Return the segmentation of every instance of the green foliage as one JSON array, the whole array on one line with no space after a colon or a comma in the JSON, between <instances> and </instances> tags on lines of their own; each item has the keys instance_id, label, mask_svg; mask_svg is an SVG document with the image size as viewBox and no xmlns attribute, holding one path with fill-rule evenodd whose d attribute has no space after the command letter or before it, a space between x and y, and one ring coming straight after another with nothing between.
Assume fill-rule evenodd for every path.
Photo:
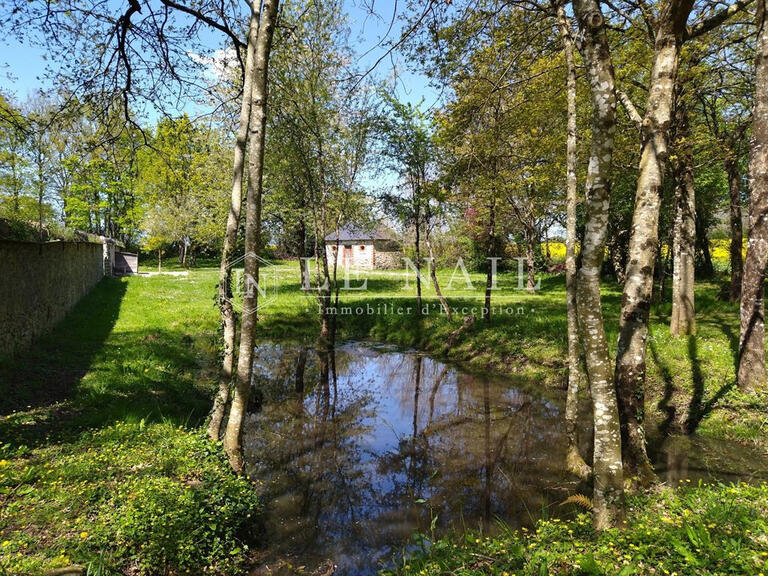
<instances>
[{"instance_id":1,"label":"green foliage","mask_svg":"<svg viewBox=\"0 0 768 576\"><path fill-rule=\"evenodd\" d=\"M231 182L231 171L229 153L222 134L194 123L184 115L177 119L164 119L157 125L152 142L152 148L143 149L139 155L139 174L138 187L142 194L144 209L142 224L145 234L142 240L142 248L149 250L163 249L172 243L185 244L200 248L217 248L221 245L229 204L228 190Z\"/></svg>"},{"instance_id":2,"label":"green foliage","mask_svg":"<svg viewBox=\"0 0 768 576\"><path fill-rule=\"evenodd\" d=\"M139 277L103 280L54 332L11 362L0 363L0 391L5 399L0 424L0 573L42 574L51 569L72 564L89 566L93 573L116 574L130 570L141 574L192 573L237 574L242 570L260 513L257 488L248 480L233 474L219 447L206 438L200 426L210 406L213 379L200 368L215 363L216 310L209 297L215 290L215 269L196 278Z\"/></svg>"},{"instance_id":3,"label":"green foliage","mask_svg":"<svg viewBox=\"0 0 768 576\"><path fill-rule=\"evenodd\" d=\"M459 238L448 250L457 252L475 269L484 269L489 252L501 257L511 237L535 245L564 212L566 114L563 61L557 31L523 10L509 10L496 13L487 2L480 2L465 14L448 17L438 34L450 48L442 50L435 47L432 56L440 65L439 79L452 89L447 103L435 113L437 156L440 162L441 184L446 190L447 203L453 216L450 237ZM494 14L491 22L488 18L489 12ZM494 230L490 230L492 214Z\"/></svg>"},{"instance_id":4,"label":"green foliage","mask_svg":"<svg viewBox=\"0 0 768 576\"><path fill-rule=\"evenodd\" d=\"M768 485L700 485L696 487L685 487L632 496L628 502L629 516L624 530L613 529L597 534L591 529L591 516L579 513L574 520L541 520L533 530L507 531L495 537L468 534L431 542L419 553L403 562L392 574L421 576L440 574L527 576L570 574L582 576L624 576L648 574L761 574L768 571L768 544L764 536L767 529Z\"/></svg>"},{"instance_id":5,"label":"green foliage","mask_svg":"<svg viewBox=\"0 0 768 576\"><path fill-rule=\"evenodd\" d=\"M309 0L285 2L282 8L285 36L276 36L275 47L270 64L271 99L265 158L264 227L282 254L308 256L316 239L321 239L338 227L352 222L361 226L372 218L372 203L360 184L369 150L371 104L367 84L355 85L354 72L349 66L353 57L349 45L349 35L342 5L338 0L320 3Z\"/></svg>"},{"instance_id":6,"label":"green foliage","mask_svg":"<svg viewBox=\"0 0 768 576\"><path fill-rule=\"evenodd\" d=\"M146 434L153 448L162 451L163 459L156 466L158 470L144 469L135 477L119 484L109 500L102 505L93 526L93 551L107 550L112 557L126 558L137 566L142 573L153 574L165 569L194 571L203 567L218 573L232 573L242 567L243 553L249 547L242 541L249 538L259 510L259 503L253 485L232 473L219 448L206 439L202 433L179 435L172 444L162 438L168 434L167 427L160 425Z\"/></svg>"}]
</instances>

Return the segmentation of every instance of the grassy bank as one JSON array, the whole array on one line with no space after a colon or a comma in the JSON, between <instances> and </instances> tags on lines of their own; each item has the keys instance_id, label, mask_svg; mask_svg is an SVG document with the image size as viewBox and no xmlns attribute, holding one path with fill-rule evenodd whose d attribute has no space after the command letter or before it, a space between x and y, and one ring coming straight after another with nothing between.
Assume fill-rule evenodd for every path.
<instances>
[{"instance_id":1,"label":"grassy bank","mask_svg":"<svg viewBox=\"0 0 768 576\"><path fill-rule=\"evenodd\" d=\"M516 272L500 273L492 302L494 314L489 324L480 320L485 276L470 273L471 289L459 273L451 281L453 270L439 270L438 278L454 314L450 321L441 312L433 290L425 286L423 299L429 314L422 319L417 315L413 274L407 288L402 271L377 271L350 277L349 286L359 288L367 275L366 290L342 290L340 300L339 333L342 338L368 338L416 348L483 370L511 373L538 385L564 386L566 375L567 328L565 314L565 290L563 276L542 276L541 289L532 294L520 289ZM735 385L735 366L739 329L738 305L717 299L721 287L714 283L701 283L696 286L697 336L671 337L668 328L671 306L668 301L652 306L648 354L648 418L665 433L696 433L743 442L768 451L768 390L753 396L742 395ZM266 280L279 284L276 294L260 309L261 335L266 338L294 338L313 339L317 333L319 313L314 295L301 292L297 263L283 263L266 271ZM617 285L606 285L602 293L608 342L616 346L621 293ZM468 325L463 320L470 315L476 320Z\"/></svg>"},{"instance_id":2,"label":"grassy bank","mask_svg":"<svg viewBox=\"0 0 768 576\"><path fill-rule=\"evenodd\" d=\"M535 531L511 532L492 538L469 534L433 541L428 549L411 557L392 573L402 576L418 576L442 574L473 575L534 576L564 574L587 576L672 575L716 575L733 574L762 576L768 572L768 522L768 485L752 486L742 484L730 486L703 484L699 486L660 490L651 494L633 495L628 502L627 528L595 534L592 530L590 516L582 514L572 521L546 520L539 522Z\"/></svg>"},{"instance_id":3,"label":"grassy bank","mask_svg":"<svg viewBox=\"0 0 768 576\"><path fill-rule=\"evenodd\" d=\"M216 268L194 269L186 276L159 276L104 280L53 333L13 361L0 364L0 574L44 574L46 570L72 564L135 572L237 573L247 560L248 531L260 507L250 483L232 476L217 447L204 438L200 426L209 408L216 366L217 313L214 303ZM634 496L628 531L593 539L584 517L572 524L547 522L536 535L507 535L494 541L474 538L435 543L431 555L410 561L405 573L541 573L542 559L552 571L600 574L591 559L609 575L622 554L630 554L629 564L638 566L633 546L643 549L644 573L684 573L679 557L661 567L662 555L689 550L700 565L735 566L731 573L759 574L766 539L763 519L747 511L768 509L766 488L703 486L692 490L664 492L660 506L653 496ZM406 289L403 272L373 272L365 290L342 291L339 338L380 340L464 362L472 368L516 374L536 385L562 386L565 380L566 321L563 277L543 277L541 290L533 294L519 290L515 273L501 274L493 300L494 316L488 325L479 319L485 277L471 274L472 289L459 274L448 289L452 272L443 270L438 275L455 316L450 321L441 313L432 289L425 288L426 317L416 315L414 278ZM653 307L649 353L648 415L667 433L686 431L742 442L766 451L767 394L746 398L733 386L738 327L738 307L716 299L718 285L697 285L698 336L672 339L668 331L669 304ZM260 338L315 340L320 318L314 296L301 290L297 263L281 263L263 270L263 282L272 285L260 311ZM621 291L608 285L603 294L609 342L615 343ZM706 518L707 535L677 519L678 514ZM739 557L738 564L723 564L731 551ZM731 519L718 505L730 501ZM716 558L714 549L724 549L725 560ZM363 277L350 279L351 287L359 287ZM670 545L673 535L682 545Z\"/></svg>"},{"instance_id":4,"label":"grassy bank","mask_svg":"<svg viewBox=\"0 0 768 576\"><path fill-rule=\"evenodd\" d=\"M244 562L249 526L259 507L252 485L231 473L218 448L205 438L199 427L209 408L215 353L216 312L211 296L214 289L210 274L193 274L188 277L104 279L51 335L38 342L28 351L0 367L0 543L0 574L41 574L58 567L77 565L89 568L93 574L132 573L235 573Z\"/></svg>"}]
</instances>

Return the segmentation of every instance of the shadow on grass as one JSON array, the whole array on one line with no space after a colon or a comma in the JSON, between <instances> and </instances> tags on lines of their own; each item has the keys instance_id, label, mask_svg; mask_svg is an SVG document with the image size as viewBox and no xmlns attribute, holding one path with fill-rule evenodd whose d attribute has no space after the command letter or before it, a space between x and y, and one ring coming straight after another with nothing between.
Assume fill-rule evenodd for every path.
<instances>
[{"instance_id":1,"label":"shadow on grass","mask_svg":"<svg viewBox=\"0 0 768 576\"><path fill-rule=\"evenodd\" d=\"M6 415L12 412L43 407L68 399L91 365L93 358L102 348L104 342L111 332L118 317L121 303L127 288L127 283L107 277L94 287L53 329L50 333L36 340L25 350L0 364L0 391L5 399L0 404L0 415Z\"/></svg>"},{"instance_id":2,"label":"shadow on grass","mask_svg":"<svg viewBox=\"0 0 768 576\"><path fill-rule=\"evenodd\" d=\"M192 334L142 324L138 330L113 332L114 327L125 300L131 299L130 314L141 317L152 315L150 310L144 310L140 292L126 298L126 291L135 289L126 280L106 279L96 286L49 335L35 343L31 348L0 367L0 385L5 399L0 420L0 439L32 447L55 440L71 440L86 428L106 426L120 420L133 422L168 420L176 425L200 423L209 409L209 392L195 385L195 377L200 367Z\"/></svg>"},{"instance_id":3,"label":"shadow on grass","mask_svg":"<svg viewBox=\"0 0 768 576\"><path fill-rule=\"evenodd\" d=\"M678 414L677 406L672 403L675 396L681 392L675 387L673 371L661 360L655 342L650 340L649 345L654 362L658 366L664 385L664 394L658 404L658 408L667 415L658 429L663 438L673 434L694 434L705 417L713 411L718 401L733 388L735 382L731 381L720 387L709 399L705 401L705 378L699 357L697 336L687 336L687 352L690 365L692 388L686 416Z\"/></svg>"},{"instance_id":4,"label":"shadow on grass","mask_svg":"<svg viewBox=\"0 0 768 576\"><path fill-rule=\"evenodd\" d=\"M683 431L678 427L677 408L672 402L676 389L674 383L674 378L672 372L668 366L662 362L654 339L650 338L648 344L653 360L659 370L661 378L664 383L664 393L661 399L658 403L658 408L666 415L665 418L659 427L659 431L662 437L668 437L672 432L679 433Z\"/></svg>"}]
</instances>

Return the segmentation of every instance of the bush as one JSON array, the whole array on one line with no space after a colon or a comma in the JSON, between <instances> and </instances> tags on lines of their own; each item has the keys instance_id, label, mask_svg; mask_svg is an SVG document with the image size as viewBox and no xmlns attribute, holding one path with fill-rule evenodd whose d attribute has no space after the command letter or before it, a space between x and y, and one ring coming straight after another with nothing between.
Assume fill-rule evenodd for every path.
<instances>
[{"instance_id":1,"label":"bush","mask_svg":"<svg viewBox=\"0 0 768 576\"><path fill-rule=\"evenodd\" d=\"M259 527L260 506L255 485L248 480L233 473L220 447L209 440L201 430L175 426L168 422L148 424L141 422L122 422L85 434L66 450L51 448L45 459L7 460L31 455L21 446L0 445L0 497L10 491L20 499L8 502L0 517L0 529L6 528L0 541L0 574L40 574L72 564L86 566L91 574L220 574L233 575L243 572L248 558L248 546Z\"/></svg>"},{"instance_id":2,"label":"bush","mask_svg":"<svg viewBox=\"0 0 768 576\"><path fill-rule=\"evenodd\" d=\"M253 484L233 474L217 448L199 433L193 433L173 448L188 451L188 455L178 454L180 461L166 460L167 475L140 475L118 485L114 494L104 502L96 520L91 545L131 564L142 574L153 574L189 571L194 573L207 572L232 574L242 569L244 554L260 507ZM198 468L187 466L193 462ZM175 473L186 472L180 477Z\"/></svg>"}]
</instances>

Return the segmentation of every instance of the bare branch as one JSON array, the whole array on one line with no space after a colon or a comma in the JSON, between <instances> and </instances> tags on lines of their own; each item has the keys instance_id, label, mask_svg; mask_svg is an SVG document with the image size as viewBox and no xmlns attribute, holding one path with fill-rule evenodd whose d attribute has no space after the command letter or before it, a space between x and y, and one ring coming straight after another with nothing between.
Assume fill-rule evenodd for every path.
<instances>
[{"instance_id":1,"label":"bare branch","mask_svg":"<svg viewBox=\"0 0 768 576\"><path fill-rule=\"evenodd\" d=\"M737 0L733 4L719 11L710 17L700 22L693 25L687 26L684 35L684 40L695 38L715 28L724 22L729 18L744 9L752 3L752 0Z\"/></svg>"},{"instance_id":2,"label":"bare branch","mask_svg":"<svg viewBox=\"0 0 768 576\"><path fill-rule=\"evenodd\" d=\"M642 127L643 119L627 94L620 90L616 90L616 95L627 113L630 119L640 131Z\"/></svg>"}]
</instances>

